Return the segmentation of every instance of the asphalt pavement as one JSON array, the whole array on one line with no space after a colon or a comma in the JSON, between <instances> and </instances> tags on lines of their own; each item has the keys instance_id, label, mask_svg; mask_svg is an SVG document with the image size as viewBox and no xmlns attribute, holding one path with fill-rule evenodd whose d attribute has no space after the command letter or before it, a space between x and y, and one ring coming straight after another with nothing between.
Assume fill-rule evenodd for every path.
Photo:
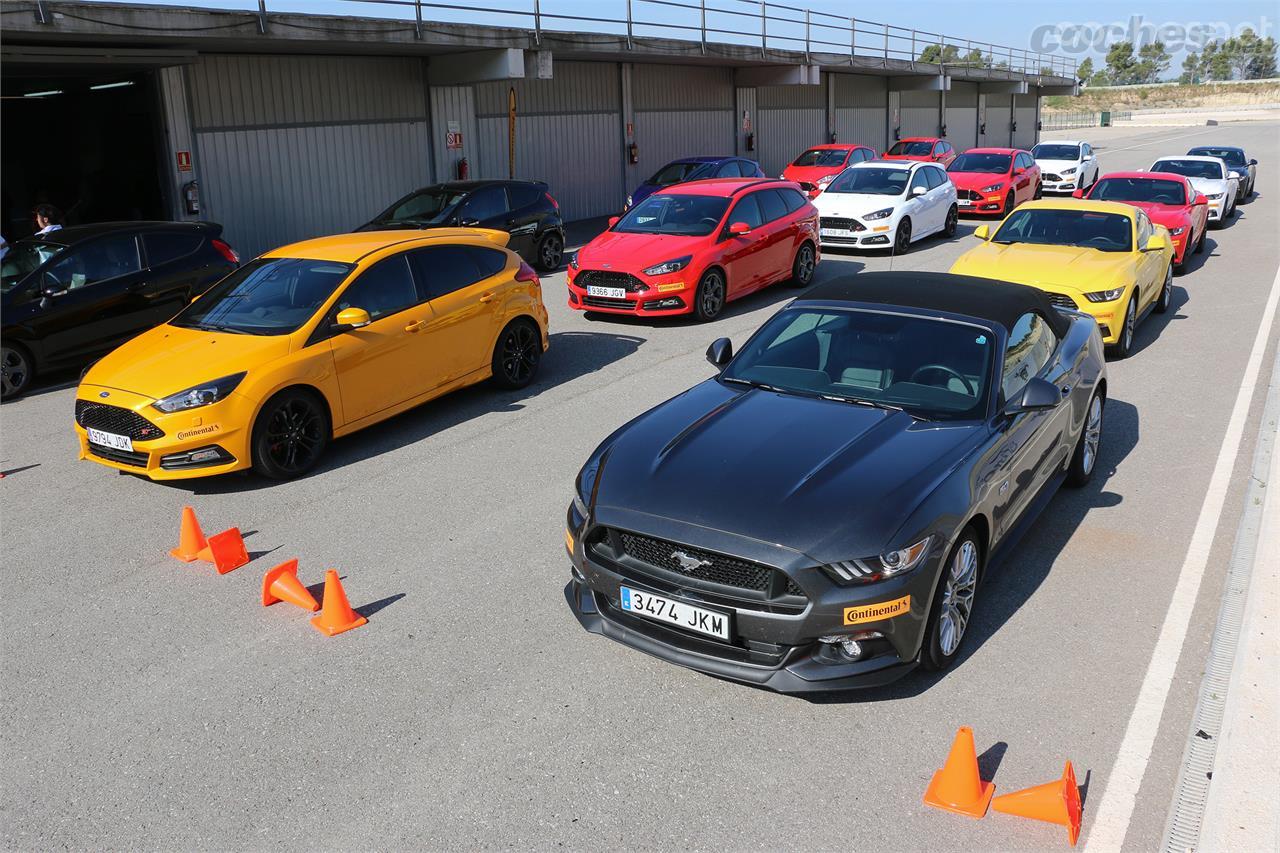
<instances>
[{"instance_id":1,"label":"asphalt pavement","mask_svg":"<svg viewBox=\"0 0 1280 853\"><path fill-rule=\"evenodd\" d=\"M820 702L776 695L680 669L581 630L564 602L563 520L577 469L594 446L618 425L713 373L702 353L720 335L741 341L797 292L778 287L733 304L716 324L585 317L566 308L563 273L544 278L552 340L537 384L519 393L472 388L336 442L318 474L276 486L247 475L160 485L76 460L71 386L55 383L0 409L0 538L5 564L0 642L0 843L6 848L536 848L970 850L1062 849L1064 829L996 814L978 822L922 806L921 796L958 726L972 725L983 769L1001 793L1054 779L1069 758L1084 792L1084 843L1115 764L1196 526L1280 257L1280 123L1247 122L1210 127L1063 131L1096 142L1103 171L1146 167L1155 157L1211 142L1244 145L1261 163L1257 194L1175 281L1173 310L1141 324L1133 357L1113 364L1100 464L1088 489L1061 492L981 595L962 662L943 677L914 674L888 688ZM1127 850L1153 850L1163 834L1240 510L1262 400L1255 394L1169 691L1120 836ZM333 639L313 631L301 610L258 603L261 573L294 556L308 585L335 567L369 625ZM181 506L194 504L207 533L239 525L254 562L227 576L171 559ZM903 257L825 252L817 280L873 269L944 270L973 243L971 219L954 239L928 238Z\"/></svg>"}]
</instances>

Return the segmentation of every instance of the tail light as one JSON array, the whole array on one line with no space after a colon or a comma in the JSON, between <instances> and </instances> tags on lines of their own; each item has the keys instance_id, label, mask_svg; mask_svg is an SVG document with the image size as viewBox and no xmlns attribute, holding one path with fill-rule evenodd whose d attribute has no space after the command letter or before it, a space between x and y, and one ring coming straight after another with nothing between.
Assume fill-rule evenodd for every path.
<instances>
[{"instance_id":1,"label":"tail light","mask_svg":"<svg viewBox=\"0 0 1280 853\"><path fill-rule=\"evenodd\" d=\"M555 210L559 211L559 205L556 199L548 192L545 196Z\"/></svg>"},{"instance_id":2,"label":"tail light","mask_svg":"<svg viewBox=\"0 0 1280 853\"><path fill-rule=\"evenodd\" d=\"M519 268L515 276L515 280L519 282L531 282L536 286L540 286L540 282L535 270L526 262L522 260Z\"/></svg>"},{"instance_id":3,"label":"tail light","mask_svg":"<svg viewBox=\"0 0 1280 853\"><path fill-rule=\"evenodd\" d=\"M210 244L228 261L236 264L240 264L240 257L236 251L227 243L219 239L213 239Z\"/></svg>"}]
</instances>

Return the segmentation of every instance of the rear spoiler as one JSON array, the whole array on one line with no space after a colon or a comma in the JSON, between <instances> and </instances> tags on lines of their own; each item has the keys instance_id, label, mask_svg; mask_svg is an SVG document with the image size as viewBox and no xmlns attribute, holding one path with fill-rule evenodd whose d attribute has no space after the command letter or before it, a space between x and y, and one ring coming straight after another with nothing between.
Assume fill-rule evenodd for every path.
<instances>
[{"instance_id":1,"label":"rear spoiler","mask_svg":"<svg viewBox=\"0 0 1280 853\"><path fill-rule=\"evenodd\" d=\"M506 247L509 241L511 235L505 231L495 229L479 228L471 228L470 230L497 246Z\"/></svg>"}]
</instances>

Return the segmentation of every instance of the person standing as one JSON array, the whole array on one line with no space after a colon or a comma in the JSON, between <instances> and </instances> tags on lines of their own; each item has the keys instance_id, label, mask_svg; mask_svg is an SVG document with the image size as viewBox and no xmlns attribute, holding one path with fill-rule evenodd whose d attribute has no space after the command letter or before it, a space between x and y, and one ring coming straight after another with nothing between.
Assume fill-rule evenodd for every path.
<instances>
[{"instance_id":1,"label":"person standing","mask_svg":"<svg viewBox=\"0 0 1280 853\"><path fill-rule=\"evenodd\" d=\"M44 235L62 228L62 217L60 211L51 204L40 204L35 207L33 213L36 230L36 236Z\"/></svg>"}]
</instances>

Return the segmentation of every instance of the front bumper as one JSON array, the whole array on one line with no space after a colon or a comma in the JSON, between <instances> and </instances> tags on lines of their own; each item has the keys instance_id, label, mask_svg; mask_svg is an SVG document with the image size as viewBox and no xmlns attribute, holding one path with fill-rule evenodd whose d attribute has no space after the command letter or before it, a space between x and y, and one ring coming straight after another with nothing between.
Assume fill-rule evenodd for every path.
<instances>
[{"instance_id":1,"label":"front bumper","mask_svg":"<svg viewBox=\"0 0 1280 853\"><path fill-rule=\"evenodd\" d=\"M574 310L649 316L672 316L690 314L693 310L694 300L698 279L687 265L682 271L661 276L650 277L639 273L629 272L642 290L625 290L621 297L591 296L586 287L579 286L575 280L584 270L570 270L566 278L568 294L567 305Z\"/></svg>"},{"instance_id":2,"label":"front bumper","mask_svg":"<svg viewBox=\"0 0 1280 853\"><path fill-rule=\"evenodd\" d=\"M895 233L900 216L896 213L887 218L876 220L867 220L857 217L820 217L819 242L823 248L837 248L888 249L893 245Z\"/></svg>"},{"instance_id":3,"label":"front bumper","mask_svg":"<svg viewBox=\"0 0 1280 853\"><path fill-rule=\"evenodd\" d=\"M1068 194L1072 193L1079 188L1078 181L1078 176L1072 176L1068 178L1061 178L1056 181L1045 179L1040 186L1043 193L1063 193Z\"/></svg>"},{"instance_id":4,"label":"front bumper","mask_svg":"<svg viewBox=\"0 0 1280 853\"><path fill-rule=\"evenodd\" d=\"M671 663L711 675L789 694L829 692L881 686L901 677L916 667L935 580L946 545L939 542L922 566L902 577L857 587L838 587L818 567L784 573L805 590L802 604L791 596L779 602L744 602L712 584L702 584L648 567L641 569L628 557L617 559L607 547L597 547L596 535L603 527L583 521L571 507L567 540L573 569L565 591L566 601L583 628ZM620 606L623 585L728 614L731 639L723 641L629 613ZM818 637L876 632L882 636L862 641L863 654L856 659L847 658L834 645L818 642ZM883 606L906 601L894 616L858 618L846 625L846 608Z\"/></svg>"},{"instance_id":5,"label":"front bumper","mask_svg":"<svg viewBox=\"0 0 1280 853\"><path fill-rule=\"evenodd\" d=\"M1127 287L1119 298L1110 302L1096 303L1090 301L1079 291L1056 291L1043 288L1055 305L1070 308L1092 316L1098 324L1100 334L1105 345L1112 345L1118 343L1126 308L1133 291L1133 287ZM1071 305L1067 305L1067 300L1071 301Z\"/></svg>"},{"instance_id":6,"label":"front bumper","mask_svg":"<svg viewBox=\"0 0 1280 853\"><path fill-rule=\"evenodd\" d=\"M237 471L251 467L249 431L245 425L252 419L241 417L240 409L248 403L233 393L219 402L196 409L166 414L152 408L153 398L116 389L82 384L77 391L77 400L100 405L108 405L133 414L163 432L163 436L153 440L134 438L131 452L90 443L86 426L76 422L75 430L79 444L79 459L159 481L187 479ZM216 449L217 453L207 460L191 461L188 454Z\"/></svg>"},{"instance_id":7,"label":"front bumper","mask_svg":"<svg viewBox=\"0 0 1280 853\"><path fill-rule=\"evenodd\" d=\"M959 190L957 200L957 205L959 214L978 215L999 215L1006 212L1004 205L1005 197L1004 190L990 193L979 193L975 191Z\"/></svg>"}]
</instances>

